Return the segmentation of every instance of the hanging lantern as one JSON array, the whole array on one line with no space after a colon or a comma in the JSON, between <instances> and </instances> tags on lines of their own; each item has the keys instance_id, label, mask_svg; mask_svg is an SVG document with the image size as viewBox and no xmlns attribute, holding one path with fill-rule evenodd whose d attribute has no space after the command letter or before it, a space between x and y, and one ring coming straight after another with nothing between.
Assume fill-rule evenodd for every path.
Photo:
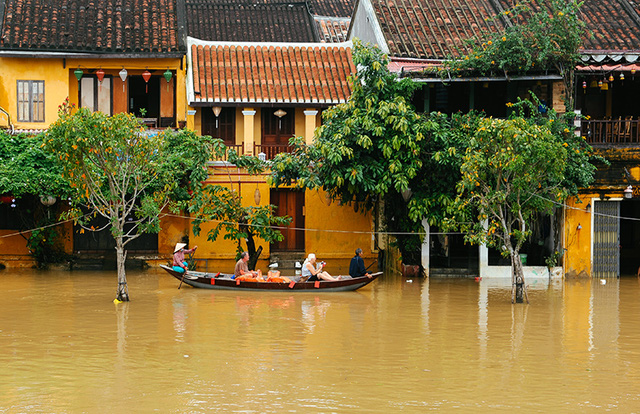
<instances>
[{"instance_id":1,"label":"hanging lantern","mask_svg":"<svg viewBox=\"0 0 640 414\"><path fill-rule=\"evenodd\" d=\"M632 69L631 70L631 75L635 75L636 71L636 69L634 68Z\"/></svg>"},{"instance_id":2,"label":"hanging lantern","mask_svg":"<svg viewBox=\"0 0 640 414\"><path fill-rule=\"evenodd\" d=\"M603 84L603 82L604 81L600 80L598 82L598 87L601 88L602 88Z\"/></svg>"},{"instance_id":3,"label":"hanging lantern","mask_svg":"<svg viewBox=\"0 0 640 414\"><path fill-rule=\"evenodd\" d=\"M619 79L622 81L624 81L625 78L624 73L621 73Z\"/></svg>"},{"instance_id":4,"label":"hanging lantern","mask_svg":"<svg viewBox=\"0 0 640 414\"><path fill-rule=\"evenodd\" d=\"M585 89L586 91L587 86L587 82L585 81L583 81L582 85L583 89Z\"/></svg>"},{"instance_id":5,"label":"hanging lantern","mask_svg":"<svg viewBox=\"0 0 640 414\"><path fill-rule=\"evenodd\" d=\"M163 74L163 75L167 82L167 93L169 90L169 85L168 85L171 80L173 75L171 71L168 68Z\"/></svg>"},{"instance_id":6,"label":"hanging lantern","mask_svg":"<svg viewBox=\"0 0 640 414\"><path fill-rule=\"evenodd\" d=\"M612 74L609 76L609 82L613 82L614 80L614 78Z\"/></svg>"},{"instance_id":7,"label":"hanging lantern","mask_svg":"<svg viewBox=\"0 0 640 414\"><path fill-rule=\"evenodd\" d=\"M75 75L78 81L78 83L81 79L83 75L83 70L79 68L74 71L74 75Z\"/></svg>"},{"instance_id":8,"label":"hanging lantern","mask_svg":"<svg viewBox=\"0 0 640 414\"><path fill-rule=\"evenodd\" d=\"M128 74L127 70L124 67L119 73L119 75L123 83L123 93L125 90L124 84L127 78Z\"/></svg>"},{"instance_id":9,"label":"hanging lantern","mask_svg":"<svg viewBox=\"0 0 640 414\"><path fill-rule=\"evenodd\" d=\"M163 75L167 82L168 84L171 81L172 77L173 76L171 71L168 68L163 74Z\"/></svg>"},{"instance_id":10,"label":"hanging lantern","mask_svg":"<svg viewBox=\"0 0 640 414\"><path fill-rule=\"evenodd\" d=\"M279 109L273 113L273 114L279 118L279 129L281 129L281 118L287 114L284 110L280 109Z\"/></svg>"},{"instance_id":11,"label":"hanging lantern","mask_svg":"<svg viewBox=\"0 0 640 414\"><path fill-rule=\"evenodd\" d=\"M151 73L147 70L144 70L146 71L142 73L142 76L146 84L146 93L148 93L148 83L151 77Z\"/></svg>"},{"instance_id":12,"label":"hanging lantern","mask_svg":"<svg viewBox=\"0 0 640 414\"><path fill-rule=\"evenodd\" d=\"M222 108L218 106L214 107L212 107L212 110L216 118L216 128L218 128L218 118L221 112Z\"/></svg>"},{"instance_id":13,"label":"hanging lantern","mask_svg":"<svg viewBox=\"0 0 640 414\"><path fill-rule=\"evenodd\" d=\"M99 87L101 92L102 82L103 81L105 74L105 73L101 68L96 71L96 75L99 81L100 86Z\"/></svg>"},{"instance_id":14,"label":"hanging lantern","mask_svg":"<svg viewBox=\"0 0 640 414\"><path fill-rule=\"evenodd\" d=\"M254 200L256 205L259 205L261 200L261 194L258 187L256 187L254 194Z\"/></svg>"}]
</instances>

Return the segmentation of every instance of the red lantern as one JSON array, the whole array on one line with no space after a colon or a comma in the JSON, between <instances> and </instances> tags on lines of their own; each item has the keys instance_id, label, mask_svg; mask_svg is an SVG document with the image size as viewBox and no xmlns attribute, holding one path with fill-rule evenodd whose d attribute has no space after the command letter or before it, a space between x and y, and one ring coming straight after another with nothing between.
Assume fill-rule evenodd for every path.
<instances>
[{"instance_id":1,"label":"red lantern","mask_svg":"<svg viewBox=\"0 0 640 414\"><path fill-rule=\"evenodd\" d=\"M96 75L100 83L101 82L102 82L104 78L105 74L105 73L102 69L98 69L96 72Z\"/></svg>"},{"instance_id":2,"label":"red lantern","mask_svg":"<svg viewBox=\"0 0 640 414\"><path fill-rule=\"evenodd\" d=\"M151 74L148 70L144 70L146 71L142 73L142 76L146 84L146 91L148 94L148 83L150 79L151 75Z\"/></svg>"}]
</instances>

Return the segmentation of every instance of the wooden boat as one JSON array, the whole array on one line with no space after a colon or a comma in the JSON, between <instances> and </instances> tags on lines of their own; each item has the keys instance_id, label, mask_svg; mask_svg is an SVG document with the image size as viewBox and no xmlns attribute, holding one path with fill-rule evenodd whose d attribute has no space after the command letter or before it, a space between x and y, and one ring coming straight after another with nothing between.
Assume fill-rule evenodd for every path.
<instances>
[{"instance_id":1,"label":"wooden boat","mask_svg":"<svg viewBox=\"0 0 640 414\"><path fill-rule=\"evenodd\" d=\"M161 268L165 270L179 281L196 288L236 290L258 290L262 291L266 290L281 291L317 291L330 292L353 291L365 286L375 280L382 272L373 273L370 277L365 276L354 278L347 276L342 276L342 279L337 281L322 281L300 282L300 277L288 277L294 281L282 283L267 282L241 281L233 279L233 274L213 273L190 271L185 275L175 271L170 266L160 265Z\"/></svg>"}]
</instances>

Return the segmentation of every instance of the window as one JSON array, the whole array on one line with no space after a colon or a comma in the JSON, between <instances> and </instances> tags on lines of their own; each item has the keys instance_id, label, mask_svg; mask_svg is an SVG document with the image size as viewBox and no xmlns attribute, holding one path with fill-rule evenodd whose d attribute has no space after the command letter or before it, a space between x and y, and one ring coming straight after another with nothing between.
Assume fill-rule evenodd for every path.
<instances>
[{"instance_id":1,"label":"window","mask_svg":"<svg viewBox=\"0 0 640 414\"><path fill-rule=\"evenodd\" d=\"M25 122L45 122L44 107L44 81L35 81L17 80L17 101L18 121Z\"/></svg>"},{"instance_id":2,"label":"window","mask_svg":"<svg viewBox=\"0 0 640 414\"><path fill-rule=\"evenodd\" d=\"M98 111L102 112L108 115L112 115L112 95L111 90L112 78L109 76L105 76L101 83L96 76L82 76L80 83L80 106L89 109L93 112Z\"/></svg>"}]
</instances>

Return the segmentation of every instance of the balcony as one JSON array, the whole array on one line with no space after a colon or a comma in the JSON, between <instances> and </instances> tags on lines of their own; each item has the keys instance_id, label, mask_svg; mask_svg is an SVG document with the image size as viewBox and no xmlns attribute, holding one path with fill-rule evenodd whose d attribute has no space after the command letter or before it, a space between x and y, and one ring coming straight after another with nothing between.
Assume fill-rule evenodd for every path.
<instances>
[{"instance_id":1,"label":"balcony","mask_svg":"<svg viewBox=\"0 0 640 414\"><path fill-rule=\"evenodd\" d=\"M266 160L270 160L274 158L277 154L282 153L291 153L293 150L295 148L287 144L266 144L264 145L254 145L254 155L258 156L257 155L261 153L264 153L266 157L265 158Z\"/></svg>"},{"instance_id":2,"label":"balcony","mask_svg":"<svg viewBox=\"0 0 640 414\"><path fill-rule=\"evenodd\" d=\"M619 117L618 119L606 120L582 120L581 125L581 136L585 137L588 143L593 146L640 146L640 120L629 117L623 118Z\"/></svg>"},{"instance_id":3,"label":"balcony","mask_svg":"<svg viewBox=\"0 0 640 414\"><path fill-rule=\"evenodd\" d=\"M228 159L229 154L229 150L232 149L239 155L243 155L243 148L244 146L242 144L236 145L237 144L229 145L227 143L226 147L227 147L224 155L220 157L216 157L212 160L215 161L227 161Z\"/></svg>"}]
</instances>

